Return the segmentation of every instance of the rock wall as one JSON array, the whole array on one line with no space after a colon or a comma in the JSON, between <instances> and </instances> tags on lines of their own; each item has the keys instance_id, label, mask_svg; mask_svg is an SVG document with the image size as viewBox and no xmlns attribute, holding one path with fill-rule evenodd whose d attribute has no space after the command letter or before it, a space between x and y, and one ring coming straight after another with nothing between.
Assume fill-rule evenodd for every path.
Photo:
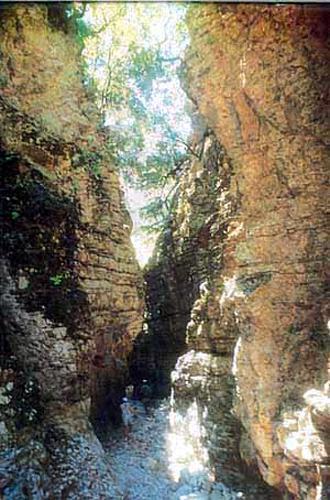
<instances>
[{"instance_id":1,"label":"rock wall","mask_svg":"<svg viewBox=\"0 0 330 500\"><path fill-rule=\"evenodd\" d=\"M296 498L327 498L326 483L319 480L327 475L329 444L325 437L324 430L329 424L329 401L322 388L327 379L328 340L326 307L327 175L327 133L326 104L329 49L327 34L328 9L324 7L301 6L222 5L190 6L187 20L191 38L185 64L185 85L188 94L226 151L232 168L226 196L236 205L226 222L226 231L222 235L221 271L213 276L213 284L194 306L188 329L188 346L192 351L179 360L174 378L174 397L179 403L189 394L205 394L204 408L227 405L230 413L230 396L225 397L225 384L233 384L235 414L242 426L239 454L251 468L258 469L267 483L283 493L288 491ZM313 401L305 411L304 393L314 388L323 404ZM323 423L323 430L313 418L309 442L305 414L319 414ZM214 371L212 352L226 357ZM208 398L208 388L218 384L218 395ZM220 409L215 417L220 427L222 418Z\"/></svg>"},{"instance_id":2,"label":"rock wall","mask_svg":"<svg viewBox=\"0 0 330 500\"><path fill-rule=\"evenodd\" d=\"M49 6L16 4L1 7L0 46L1 53L0 76L1 93L0 152L2 210L1 281L1 429L5 468L0 486L5 497L32 495L38 490L55 494L60 498L81 495L85 498L117 495L111 488L111 478L102 457L102 450L92 431L88 419L90 412L96 428L104 428L111 415L115 418L117 405L127 379L127 362L134 338L141 330L143 313L142 279L130 241L131 221L125 208L117 174L107 153L105 136L91 96L83 86L79 55L72 28L65 15L66 5ZM31 469L25 465L30 461Z\"/></svg>"},{"instance_id":3,"label":"rock wall","mask_svg":"<svg viewBox=\"0 0 330 500\"><path fill-rule=\"evenodd\" d=\"M231 374L232 355L238 334L238 330L232 310L222 311L218 304L219 292L223 286L221 275L228 227L240 206L240 195L229 190L233 173L232 164L225 150L211 130L202 126L202 120L194 119L198 128L192 139L195 156L186 164L177 187L171 219L159 240L153 258L145 272L148 319L148 330L136 339L136 347L133 354L132 379L146 377L154 387L156 395L168 395L171 383L173 391L171 417L172 432L176 436L173 442L181 442L195 451L191 456L182 456L182 469L179 475L188 473L186 469L196 460L203 469L206 482L212 478L234 488L248 490L253 497L264 498L273 493L257 478L250 477L239 456L240 423L232 414L234 395L234 378ZM221 320L227 325L225 331L217 328Z\"/></svg>"},{"instance_id":4,"label":"rock wall","mask_svg":"<svg viewBox=\"0 0 330 500\"><path fill-rule=\"evenodd\" d=\"M240 207L240 192L230 190L233 174L233 165L224 148L210 129L201 128L201 123L193 138L195 157L187 164L178 184L171 220L160 238L154 256L145 273L147 305L149 316L149 330L137 338L134 359L135 370L154 383L158 391L158 380L153 380L154 375L160 373L161 381L166 381L165 390L171 382L173 391L171 418L172 430L180 441L191 447L201 459L201 465L205 470L206 480L212 477L234 488L248 490L253 497L262 498L271 495L276 499L276 493L270 490L257 478L252 477L240 458L239 451L241 424L232 413L235 383L231 370L234 347L239 334L233 308L223 309L219 304L220 295L224 287L222 273L229 224L233 221ZM218 328L222 322L225 328Z\"/></svg>"},{"instance_id":5,"label":"rock wall","mask_svg":"<svg viewBox=\"0 0 330 500\"><path fill-rule=\"evenodd\" d=\"M168 395L170 391L170 375L178 358L186 349L186 330L193 305L200 294L200 288L207 290L208 280L221 268L222 248L221 234L225 232L228 215L231 209L230 201L225 198L225 187L230 175L231 167L227 160L223 148L212 132L200 126L199 135L196 139L194 159L185 165L185 170L176 189L172 214L166 228L158 240L154 254L144 273L146 286L147 329L136 340L136 346L133 354L131 370L132 379L148 379L153 385L157 395ZM223 203L219 201L222 195Z\"/></svg>"}]
</instances>

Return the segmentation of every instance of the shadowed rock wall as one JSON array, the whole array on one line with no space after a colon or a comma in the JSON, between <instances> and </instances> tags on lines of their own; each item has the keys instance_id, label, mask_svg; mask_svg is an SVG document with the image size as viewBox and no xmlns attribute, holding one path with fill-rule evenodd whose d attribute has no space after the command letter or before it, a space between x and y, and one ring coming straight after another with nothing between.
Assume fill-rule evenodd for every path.
<instances>
[{"instance_id":1,"label":"shadowed rock wall","mask_svg":"<svg viewBox=\"0 0 330 500\"><path fill-rule=\"evenodd\" d=\"M2 274L1 305L2 350L1 355L1 400L5 471L1 486L6 494L33 495L33 489L60 495L78 494L88 499L93 483L95 498L115 496L102 452L88 421L90 411L96 426L106 426L110 416L114 417L127 377L127 361L134 338L141 330L143 311L142 280L130 241L131 221L124 204L118 178L106 150L105 137L100 127L100 119L83 85L74 33L64 14L65 6L50 7L19 4L1 7L0 43L1 57L0 133L2 220L1 270ZM32 462L32 474L23 466L27 456ZM21 464L19 476L12 462ZM37 446L31 448L31 434ZM28 450L20 455L17 449Z\"/></svg>"},{"instance_id":2,"label":"shadowed rock wall","mask_svg":"<svg viewBox=\"0 0 330 500\"><path fill-rule=\"evenodd\" d=\"M200 294L200 287L208 288L208 281L221 266L222 255L221 246L221 234L226 231L227 214L231 209L230 202L226 200L227 205L220 203L220 196L224 196L226 183L228 183L231 167L226 158L224 150L211 131L205 129L199 133L204 137L195 144L195 155L189 164L185 165L185 171L176 189L173 212L165 230L158 240L153 257L145 272L148 333L144 332L136 339L136 344L132 359L131 374L133 379L147 378L154 385L155 393L165 395L170 393L170 374L175 365L177 359L186 349L186 330L194 303Z\"/></svg>"}]
</instances>

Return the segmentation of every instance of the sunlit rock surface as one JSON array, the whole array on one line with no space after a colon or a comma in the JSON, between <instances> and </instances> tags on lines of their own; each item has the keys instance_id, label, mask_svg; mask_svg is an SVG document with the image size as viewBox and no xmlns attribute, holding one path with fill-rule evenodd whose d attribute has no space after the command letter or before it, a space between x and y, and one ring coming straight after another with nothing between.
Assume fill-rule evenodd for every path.
<instances>
[{"instance_id":1,"label":"sunlit rock surface","mask_svg":"<svg viewBox=\"0 0 330 500\"><path fill-rule=\"evenodd\" d=\"M1 440L5 467L1 474L0 490L6 498L46 498L49 493L54 498L117 498L103 453L88 421L90 411L96 426L104 428L117 407L127 376L127 358L132 347L132 341L141 329L143 310L142 280L130 241L131 221L123 203L118 177L104 148L104 138L99 128L100 118L83 86L74 34L67 23L62 5L51 6L17 4L1 6L0 48L1 52L0 138L2 207L1 306L2 349L1 356Z\"/></svg>"},{"instance_id":2,"label":"sunlit rock surface","mask_svg":"<svg viewBox=\"0 0 330 500\"><path fill-rule=\"evenodd\" d=\"M329 383L327 383L322 391L314 389L307 391L304 395L304 400L307 405L301 409L285 414L282 422L277 429L278 438L283 449L287 457L295 463L300 465L308 470L313 464L317 464L318 484L316 492L318 498L328 498L330 493L329 470L330 430L330 402ZM286 481L289 488L299 494L299 482L294 474L287 474Z\"/></svg>"},{"instance_id":3,"label":"sunlit rock surface","mask_svg":"<svg viewBox=\"0 0 330 500\"><path fill-rule=\"evenodd\" d=\"M224 484L215 480L213 471L208 460L208 452L200 439L203 428L200 421L196 401L191 401L186 415L177 412L173 405L173 401L164 400L155 404L150 408L146 416L142 409L135 418L129 440L123 442L122 435L120 431L112 436L106 447L108 459L112 466L113 476L123 497L132 500L160 499L169 500L234 500L239 499L252 500L256 498L255 488L247 482L240 488L229 488ZM276 497L267 496L267 492L261 499Z\"/></svg>"},{"instance_id":4,"label":"sunlit rock surface","mask_svg":"<svg viewBox=\"0 0 330 500\"><path fill-rule=\"evenodd\" d=\"M169 377L170 366L168 359L173 365L180 352L177 346L188 352L180 357L172 374L173 398L173 424L178 434L172 442L188 439L189 432L179 435L184 428L189 429L192 411L196 416L199 435L195 435L192 429L191 445L187 443L188 448L198 456L214 479L238 488L245 482L249 482L239 455L240 424L232 412L234 396L234 377L231 373L233 351L239 334L233 307L223 308L221 300L243 293L236 290L236 286L247 287L246 283L238 283L234 280L223 280L221 273L228 226L239 206L239 195L229 192L229 187L233 168L226 152L212 132L204 127L195 133L196 158L187 166L178 186L174 211L168 227L161 237L153 259L146 272L147 290L147 301L149 305L149 332L137 339L134 363L140 363L142 373L152 381L155 365L164 377ZM255 480L250 485L261 497L270 492ZM187 454L184 467L188 467L188 453L183 445L183 450ZM198 465L191 456L191 466Z\"/></svg>"},{"instance_id":5,"label":"sunlit rock surface","mask_svg":"<svg viewBox=\"0 0 330 500\"><path fill-rule=\"evenodd\" d=\"M192 317L193 325L188 327L188 340L192 348L205 351L207 343L211 351L224 349L233 360L233 372L235 379L235 413L244 430L240 442L240 454L251 467L257 467L267 482L284 492L288 489L296 498L316 498L319 476L316 456L306 465L297 448L295 459L287 454L287 447L278 439L277 429L283 425L287 412L303 411L303 396L309 389L322 387L327 378L327 349L328 341L325 287L326 283L327 197L327 157L328 126L325 103L329 56L327 35L328 9L310 6L206 5L190 7L188 19L191 41L185 64L185 87L204 119L224 147L232 165L232 172L228 188L228 197L237 201L223 238L222 269L206 304L197 304L197 319Z\"/></svg>"},{"instance_id":6,"label":"sunlit rock surface","mask_svg":"<svg viewBox=\"0 0 330 500\"><path fill-rule=\"evenodd\" d=\"M150 325L162 323L166 337L174 343L175 335L185 331L187 353L179 359L173 376L174 406L188 422L190 405L195 402L203 430L201 435L216 475L228 471L227 480L236 481L245 462L248 472L259 471L265 481L283 495L292 494L294 498L326 498L329 466L329 450L324 431L315 430L317 423L327 429L327 402L318 392L327 379L327 361L329 340L327 325L326 279L328 128L325 102L329 55L327 34L328 10L320 7L243 5L214 5L191 5L187 18L191 41L185 60L182 81L189 96L202 117L204 125L196 130L194 141L207 146L203 155L188 166L180 181L173 218L161 241L160 250L151 267L164 290L180 290L179 295L169 294L166 303L161 304L157 298L151 308ZM173 321L182 302L186 307L181 324ZM209 155L209 141L221 148L222 155ZM149 335L149 353L157 345ZM203 259L203 248L210 259Z\"/></svg>"}]
</instances>

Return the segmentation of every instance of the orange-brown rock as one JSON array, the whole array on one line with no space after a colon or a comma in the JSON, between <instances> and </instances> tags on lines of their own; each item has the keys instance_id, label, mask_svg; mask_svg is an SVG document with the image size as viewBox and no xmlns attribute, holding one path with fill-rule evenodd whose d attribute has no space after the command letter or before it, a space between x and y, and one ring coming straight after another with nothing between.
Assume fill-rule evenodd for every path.
<instances>
[{"instance_id":1,"label":"orange-brown rock","mask_svg":"<svg viewBox=\"0 0 330 500\"><path fill-rule=\"evenodd\" d=\"M99 127L100 118L82 83L78 50L63 13L66 6L53 6L16 4L1 7L0 47L1 51L0 142L3 207L2 234L2 276L1 325L4 331L1 361L4 384L1 393L11 409L3 413L3 421L18 439L31 433L44 432L45 440L37 437L40 447L46 446L46 466L50 479L45 488L65 496L70 488L79 496L86 497L79 484L90 480L98 468L102 478L106 477L101 448L92 431L88 419L90 412L95 423L106 426L110 416L115 417L127 375L127 359L132 348L133 339L141 330L143 311L142 279L130 240L131 220L125 207L118 176L106 150L105 135ZM56 483L61 476L61 464L68 468L67 455L80 462L72 484ZM108 480L100 481L95 495L111 497L111 479L108 475ZM31 479L25 482L17 476L18 486L33 496ZM89 451L86 455L79 439L83 440ZM86 467L87 474L78 471Z\"/></svg>"},{"instance_id":2,"label":"orange-brown rock","mask_svg":"<svg viewBox=\"0 0 330 500\"><path fill-rule=\"evenodd\" d=\"M303 395L310 388L320 389L327 378L327 322L325 293L326 273L328 132L326 105L329 50L327 34L328 8L305 6L220 5L191 6L188 16L191 44L186 59L186 84L188 92L206 121L225 148L233 164L230 192L241 200L238 209L229 224L223 253L222 288L212 300L221 309L215 335L226 337L226 325L223 319L229 309L233 310L239 330L234 355L234 371L236 382L236 414L243 425L246 434L242 439L241 452L248 463L257 463L265 481L283 491L287 488L297 498L315 498L316 461L293 463L278 438L278 431L284 425L287 413L304 408Z\"/></svg>"}]
</instances>

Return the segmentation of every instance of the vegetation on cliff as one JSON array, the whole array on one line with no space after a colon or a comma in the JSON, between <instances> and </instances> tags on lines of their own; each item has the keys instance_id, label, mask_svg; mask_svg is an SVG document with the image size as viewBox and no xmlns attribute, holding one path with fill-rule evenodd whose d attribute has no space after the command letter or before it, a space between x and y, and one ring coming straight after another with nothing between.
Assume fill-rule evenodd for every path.
<instances>
[{"instance_id":1,"label":"vegetation on cliff","mask_svg":"<svg viewBox=\"0 0 330 500\"><path fill-rule=\"evenodd\" d=\"M168 216L178 179L183 170L186 161L194 152L188 141L190 129L190 120L185 108L185 95L181 88L178 75L181 66L184 49L187 43L187 35L183 18L186 9L182 5L120 4L107 3L99 5L90 5L82 12L70 7L67 12L68 19L76 18L76 35L83 46L85 84L94 96L102 113L107 149L115 162L127 188L128 200L135 223L145 232L160 231ZM135 206L137 198L142 199L139 214Z\"/></svg>"},{"instance_id":2,"label":"vegetation on cliff","mask_svg":"<svg viewBox=\"0 0 330 500\"><path fill-rule=\"evenodd\" d=\"M174 473L172 481L146 483L146 497L155 498L169 487L171 499L192 495L213 500L226 493L226 488L214 488L219 480L234 490L235 498L277 498L277 494L254 477L258 474L283 497L311 500L328 497L330 392L327 377L328 308L325 301L327 222L326 122L325 105L328 48L326 37L327 12L319 7L209 4L190 7L186 23L190 31L189 49L185 52L184 86L194 105L194 135L189 143L189 124L178 79L186 40L182 6L121 3L0 4L0 156L2 207L2 243L0 265L0 324L3 334L0 362L0 440L1 448L0 494L7 498L119 498L130 496L127 475L136 496L142 482L155 472ZM120 441L112 448L112 472L94 433L104 440L109 424L120 420L120 403L129 381L136 385L145 377L161 397L171 392L171 410L151 412L132 433L153 454L148 464L135 464L147 454ZM145 275L146 294L130 240L132 226L122 191L123 181L135 222L157 231L166 224ZM159 435L168 419L173 431L165 450ZM143 220L135 213L141 205Z\"/></svg>"}]
</instances>

